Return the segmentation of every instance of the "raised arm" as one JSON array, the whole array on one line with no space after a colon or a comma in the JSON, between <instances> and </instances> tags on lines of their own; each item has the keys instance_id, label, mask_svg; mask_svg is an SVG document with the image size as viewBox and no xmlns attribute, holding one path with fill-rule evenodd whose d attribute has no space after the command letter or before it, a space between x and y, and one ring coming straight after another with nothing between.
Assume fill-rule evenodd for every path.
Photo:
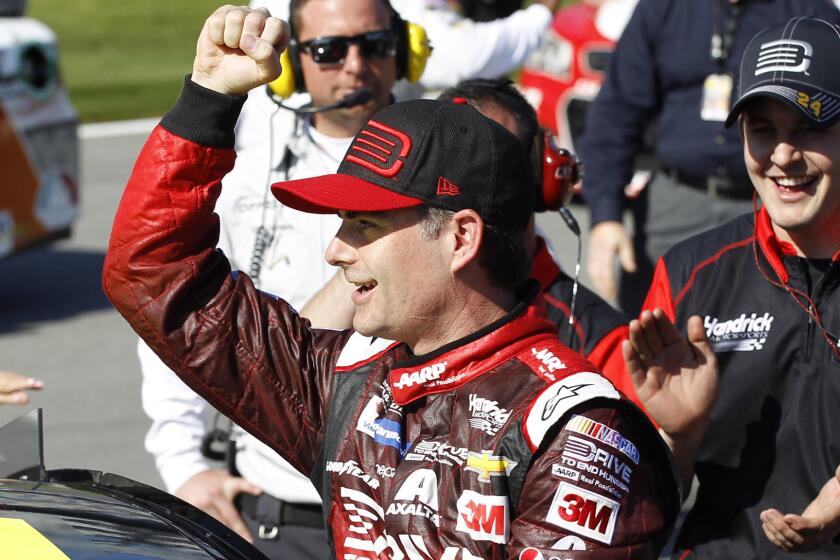
<instances>
[{"instance_id":1,"label":"raised arm","mask_svg":"<svg viewBox=\"0 0 840 560\"><path fill-rule=\"evenodd\" d=\"M718 389L718 370L716 357L708 342L701 317L694 316L689 319L687 327L687 338L683 337L663 311L657 307L653 312L645 310L639 319L630 322L630 339L623 343L624 358L639 399L648 413L660 425L660 432L673 453L686 495L693 477L696 454L708 425Z\"/></svg>"}]
</instances>

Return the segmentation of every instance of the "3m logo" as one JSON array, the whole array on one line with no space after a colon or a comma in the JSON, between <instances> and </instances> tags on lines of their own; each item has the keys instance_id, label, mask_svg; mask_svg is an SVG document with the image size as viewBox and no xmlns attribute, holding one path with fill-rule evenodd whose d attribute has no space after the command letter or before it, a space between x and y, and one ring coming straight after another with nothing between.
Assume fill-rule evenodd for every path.
<instances>
[{"instance_id":1,"label":"3m logo","mask_svg":"<svg viewBox=\"0 0 840 560\"><path fill-rule=\"evenodd\" d=\"M488 496L466 489L459 498L457 504L457 517L456 530L470 535L474 540L494 542L504 544L508 541L509 526L508 521L508 500L506 496Z\"/></svg>"},{"instance_id":2,"label":"3m logo","mask_svg":"<svg viewBox=\"0 0 840 560\"><path fill-rule=\"evenodd\" d=\"M448 180L443 177L439 177L437 187L437 195L456 196L460 194L460 189L455 184Z\"/></svg>"},{"instance_id":3,"label":"3m logo","mask_svg":"<svg viewBox=\"0 0 840 560\"><path fill-rule=\"evenodd\" d=\"M805 73L809 68L813 51L812 46L807 42L784 39L761 44L755 71L755 76L776 71Z\"/></svg>"},{"instance_id":4,"label":"3m logo","mask_svg":"<svg viewBox=\"0 0 840 560\"><path fill-rule=\"evenodd\" d=\"M620 507L619 503L603 496L565 482L561 482L556 492L546 519L549 522L570 531L607 544L611 544L618 514Z\"/></svg>"},{"instance_id":5,"label":"3m logo","mask_svg":"<svg viewBox=\"0 0 840 560\"><path fill-rule=\"evenodd\" d=\"M348 151L345 161L354 163L370 170L384 177L393 178L402 169L404 162L411 148L411 140L406 134L378 122L370 120L365 128L357 135Z\"/></svg>"}]
</instances>

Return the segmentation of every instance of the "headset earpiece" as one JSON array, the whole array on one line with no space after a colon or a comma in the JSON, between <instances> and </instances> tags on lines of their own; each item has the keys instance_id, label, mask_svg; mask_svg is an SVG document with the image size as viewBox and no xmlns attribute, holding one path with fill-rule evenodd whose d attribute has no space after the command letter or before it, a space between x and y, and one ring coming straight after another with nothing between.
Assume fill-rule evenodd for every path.
<instances>
[{"instance_id":1,"label":"headset earpiece","mask_svg":"<svg viewBox=\"0 0 840 560\"><path fill-rule=\"evenodd\" d=\"M296 92L305 91L305 87L302 74L296 42L293 39L289 44L286 50L280 56L282 72L278 78L268 84L273 94L282 99L286 99Z\"/></svg>"},{"instance_id":2,"label":"headset earpiece","mask_svg":"<svg viewBox=\"0 0 840 560\"><path fill-rule=\"evenodd\" d=\"M429 57L431 56L432 50L426 31L423 27L417 24L409 22L404 22L407 38L407 51L405 56L406 66L402 76L410 83L417 83L422 75Z\"/></svg>"},{"instance_id":3,"label":"headset earpiece","mask_svg":"<svg viewBox=\"0 0 840 560\"><path fill-rule=\"evenodd\" d=\"M571 197L573 186L581 179L580 165L576 157L569 151L557 146L553 136L549 131L541 130L535 139L532 155L532 160L537 181L537 196L536 211L557 210L566 204Z\"/></svg>"}]
</instances>

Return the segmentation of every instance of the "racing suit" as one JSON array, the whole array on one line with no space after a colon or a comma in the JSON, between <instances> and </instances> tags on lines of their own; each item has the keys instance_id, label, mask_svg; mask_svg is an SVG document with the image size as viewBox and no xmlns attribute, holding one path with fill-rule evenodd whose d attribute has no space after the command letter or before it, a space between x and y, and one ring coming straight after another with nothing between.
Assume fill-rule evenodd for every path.
<instances>
[{"instance_id":1,"label":"racing suit","mask_svg":"<svg viewBox=\"0 0 840 560\"><path fill-rule=\"evenodd\" d=\"M647 310L661 307L683 332L689 316L701 316L720 367L719 397L714 406L711 421L699 451L695 471L700 484L696 502L687 518L676 545L681 558L691 558L690 551L698 558L782 558L788 556L770 544L761 529L760 511L773 507L785 513L801 513L833 475L840 462L840 438L837 434L837 404L840 400L840 370L836 333L840 331L840 253L815 267L775 236L767 213L762 209L754 217L748 214L676 246L658 262L653 283L644 306ZM830 543L809 554L809 558L840 558L840 546ZM821 319L824 330L807 314L808 305ZM800 290L799 303L787 291Z\"/></svg>"},{"instance_id":2,"label":"racing suit","mask_svg":"<svg viewBox=\"0 0 840 560\"><path fill-rule=\"evenodd\" d=\"M233 126L242 99L221 95L188 82L183 97L148 140L134 169L116 217L103 277L104 289L116 307L158 355L211 404L280 453L319 487L332 546L338 558L482 558L554 556L552 550L565 549L564 557L655 558L678 511L679 495L668 451L642 413L621 395L585 360L557 341L553 324L542 317L535 283L510 314L470 335L423 356L414 356L405 345L352 332L314 329L283 300L256 290L248 275L231 272L227 259L215 247L219 222L213 211L222 176L234 165Z\"/></svg>"},{"instance_id":3,"label":"racing suit","mask_svg":"<svg viewBox=\"0 0 840 560\"><path fill-rule=\"evenodd\" d=\"M621 342L629 338L628 329L629 318L585 287L579 285L572 324L569 325L570 307L573 296L574 280L562 271L553 257L544 239L537 237L538 248L534 256L531 277L539 282L548 317L558 327L560 340L582 355L621 392L639 405L632 382L626 370L621 351Z\"/></svg>"}]
</instances>

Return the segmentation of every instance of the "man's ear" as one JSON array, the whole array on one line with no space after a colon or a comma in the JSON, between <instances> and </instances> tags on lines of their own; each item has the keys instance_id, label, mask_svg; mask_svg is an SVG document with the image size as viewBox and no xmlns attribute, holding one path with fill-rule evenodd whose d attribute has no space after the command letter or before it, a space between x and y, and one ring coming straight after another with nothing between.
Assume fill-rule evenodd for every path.
<instances>
[{"instance_id":1,"label":"man's ear","mask_svg":"<svg viewBox=\"0 0 840 560\"><path fill-rule=\"evenodd\" d=\"M478 253L483 241L485 225L483 220L474 210L466 209L454 214L450 223L451 229L449 233L452 237L453 246L451 269L453 273L460 271L473 262L477 262Z\"/></svg>"}]
</instances>

